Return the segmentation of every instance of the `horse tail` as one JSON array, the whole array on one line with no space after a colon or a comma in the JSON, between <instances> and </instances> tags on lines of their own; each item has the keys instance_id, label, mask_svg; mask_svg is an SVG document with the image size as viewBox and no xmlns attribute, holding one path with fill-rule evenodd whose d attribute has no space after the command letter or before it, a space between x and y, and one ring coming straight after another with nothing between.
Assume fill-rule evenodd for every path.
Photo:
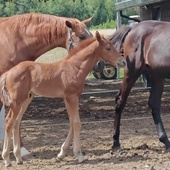
<instances>
[{"instance_id":1,"label":"horse tail","mask_svg":"<svg viewBox=\"0 0 170 170\"><path fill-rule=\"evenodd\" d=\"M123 26L114 33L108 38L111 42L118 52L120 52L125 39L129 32L131 31L132 27L127 25L128 26Z\"/></svg>"},{"instance_id":2,"label":"horse tail","mask_svg":"<svg viewBox=\"0 0 170 170\"><path fill-rule=\"evenodd\" d=\"M0 78L0 98L4 105L5 104L7 106L9 106L10 105L12 101L8 91L6 87L6 83L7 73L4 73Z\"/></svg>"}]
</instances>

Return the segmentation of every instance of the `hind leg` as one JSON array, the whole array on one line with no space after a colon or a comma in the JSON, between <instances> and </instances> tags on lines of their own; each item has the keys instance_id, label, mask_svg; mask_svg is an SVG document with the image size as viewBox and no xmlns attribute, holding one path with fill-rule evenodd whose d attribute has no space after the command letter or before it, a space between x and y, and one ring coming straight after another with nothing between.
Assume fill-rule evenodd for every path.
<instances>
[{"instance_id":1,"label":"hind leg","mask_svg":"<svg viewBox=\"0 0 170 170\"><path fill-rule=\"evenodd\" d=\"M5 167L7 167L11 166L10 155L9 156L10 150L10 143L12 134L13 124L13 119L14 115L12 111L10 109L5 120L5 131L4 142L3 146L2 157L4 161L5 165Z\"/></svg>"},{"instance_id":2,"label":"hind leg","mask_svg":"<svg viewBox=\"0 0 170 170\"><path fill-rule=\"evenodd\" d=\"M157 133L160 141L165 144L167 150L170 150L170 142L165 131L163 123L160 115L161 105L161 99L163 91L164 85L164 80L163 78L159 78L157 74L155 75L157 76L152 75L152 86L151 88L150 95L148 103L151 110L152 115L154 120L154 122L156 126Z\"/></svg>"},{"instance_id":3,"label":"hind leg","mask_svg":"<svg viewBox=\"0 0 170 170\"><path fill-rule=\"evenodd\" d=\"M15 124L13 132L13 151L16 158L16 160L17 164L21 164L23 163L21 151L20 144L20 126L23 114L24 114L28 106L32 100L33 99L33 95L25 101L21 104L19 104L21 105L17 104L14 106L13 107L13 112L17 112L16 113L18 112L18 116L16 117Z\"/></svg>"}]
</instances>

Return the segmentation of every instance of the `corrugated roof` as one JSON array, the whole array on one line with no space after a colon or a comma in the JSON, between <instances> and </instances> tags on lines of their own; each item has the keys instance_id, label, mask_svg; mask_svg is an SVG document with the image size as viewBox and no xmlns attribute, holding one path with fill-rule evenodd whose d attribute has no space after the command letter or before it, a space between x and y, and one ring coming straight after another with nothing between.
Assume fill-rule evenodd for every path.
<instances>
[{"instance_id":1,"label":"corrugated roof","mask_svg":"<svg viewBox=\"0 0 170 170\"><path fill-rule=\"evenodd\" d=\"M122 10L127 8L134 7L145 6L146 5L155 3L164 1L166 0L117 0L120 1L115 4L116 8L116 10Z\"/></svg>"}]
</instances>

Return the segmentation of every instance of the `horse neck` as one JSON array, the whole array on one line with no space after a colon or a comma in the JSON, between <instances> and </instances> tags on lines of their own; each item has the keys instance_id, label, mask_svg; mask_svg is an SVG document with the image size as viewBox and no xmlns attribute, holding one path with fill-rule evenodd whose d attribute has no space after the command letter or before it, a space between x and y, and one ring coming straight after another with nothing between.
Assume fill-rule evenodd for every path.
<instances>
[{"instance_id":1,"label":"horse neck","mask_svg":"<svg viewBox=\"0 0 170 170\"><path fill-rule=\"evenodd\" d=\"M81 80L85 79L94 66L98 60L99 56L99 51L98 53L99 48L100 47L98 47L96 42L93 42L93 44L89 45L88 48L86 48L78 52L73 57L72 55L69 59L70 63L73 67L77 67L78 68L77 71L77 77L83 79Z\"/></svg>"},{"instance_id":2,"label":"horse neck","mask_svg":"<svg viewBox=\"0 0 170 170\"><path fill-rule=\"evenodd\" d=\"M39 57L39 56L48 51L56 47L61 47L66 48L66 44L68 37L68 33L67 28L65 24L65 18L63 17L49 16L49 18L43 20L38 22L38 17L37 15L37 19L36 16L31 18L33 19L29 21L31 22L26 21L22 23L22 18L20 21L16 27L16 28L20 30L20 35L24 40L25 44L27 44L27 49L31 48L30 52L31 51L32 51L30 55L35 56L35 58Z\"/></svg>"}]
</instances>

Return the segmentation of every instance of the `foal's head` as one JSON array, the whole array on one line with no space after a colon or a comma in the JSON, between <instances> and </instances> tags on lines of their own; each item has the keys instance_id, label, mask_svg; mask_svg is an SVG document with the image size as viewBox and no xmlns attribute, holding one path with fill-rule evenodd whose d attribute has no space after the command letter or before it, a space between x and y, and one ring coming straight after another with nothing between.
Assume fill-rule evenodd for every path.
<instances>
[{"instance_id":1,"label":"foal's head","mask_svg":"<svg viewBox=\"0 0 170 170\"><path fill-rule=\"evenodd\" d=\"M96 38L99 43L99 47L102 52L100 52L99 56L99 60L103 60L108 61L111 65L120 67L124 67L126 65L126 61L125 61L124 57L122 57L111 43L110 41L106 39L102 36L96 31Z\"/></svg>"}]
</instances>

